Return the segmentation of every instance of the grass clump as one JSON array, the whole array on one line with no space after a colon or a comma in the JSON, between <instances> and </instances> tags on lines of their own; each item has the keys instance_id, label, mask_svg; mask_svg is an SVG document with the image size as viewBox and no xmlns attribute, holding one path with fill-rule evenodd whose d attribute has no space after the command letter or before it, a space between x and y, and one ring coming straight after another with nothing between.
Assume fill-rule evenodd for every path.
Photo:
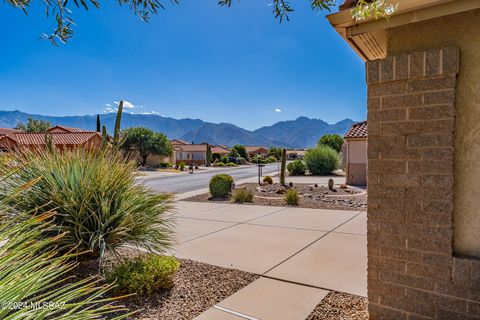
<instances>
[{"instance_id":1,"label":"grass clump","mask_svg":"<svg viewBox=\"0 0 480 320\"><path fill-rule=\"evenodd\" d=\"M270 176L265 176L262 181L264 182L262 183L266 183L270 185L273 184L273 178Z\"/></svg>"},{"instance_id":2,"label":"grass clump","mask_svg":"<svg viewBox=\"0 0 480 320\"><path fill-rule=\"evenodd\" d=\"M161 289L170 289L173 285L173 277L180 266L180 262L176 258L167 256L162 256L154 254L147 254L126 260L114 267L112 271L108 272L106 276L107 282L116 284L115 290L120 293L125 294L129 294L136 293L140 295L148 295Z\"/></svg>"},{"instance_id":3,"label":"grass clump","mask_svg":"<svg viewBox=\"0 0 480 320\"><path fill-rule=\"evenodd\" d=\"M253 192L246 188L237 188L233 196L233 202L238 203L242 203L249 202L249 203L253 202L254 196Z\"/></svg>"},{"instance_id":4,"label":"grass clump","mask_svg":"<svg viewBox=\"0 0 480 320\"><path fill-rule=\"evenodd\" d=\"M212 196L216 198L226 198L230 195L233 182L234 182L233 178L229 175L225 174L217 174L211 178L209 185L209 189Z\"/></svg>"},{"instance_id":5,"label":"grass clump","mask_svg":"<svg viewBox=\"0 0 480 320\"><path fill-rule=\"evenodd\" d=\"M285 193L284 198L284 200L287 205L294 206L298 206L299 202L299 196L298 192L294 189L290 189Z\"/></svg>"},{"instance_id":6,"label":"grass clump","mask_svg":"<svg viewBox=\"0 0 480 320\"><path fill-rule=\"evenodd\" d=\"M172 196L168 194L157 194L150 191L135 181L137 165L134 161L126 160L120 153L104 151L91 152L83 150L55 152L45 151L14 153L14 160L4 167L0 171L11 170L15 173L6 176L2 182L1 197L9 190L21 190L23 186L36 182L29 188L22 190L18 196L8 202L16 210L41 214L50 211L54 212L54 234L61 233L65 235L57 241L64 251L72 250L79 252L90 251L87 257L94 258L101 257L105 251L114 251L123 244L161 252L170 247L172 240L172 222L168 212L171 207Z\"/></svg>"}]
</instances>

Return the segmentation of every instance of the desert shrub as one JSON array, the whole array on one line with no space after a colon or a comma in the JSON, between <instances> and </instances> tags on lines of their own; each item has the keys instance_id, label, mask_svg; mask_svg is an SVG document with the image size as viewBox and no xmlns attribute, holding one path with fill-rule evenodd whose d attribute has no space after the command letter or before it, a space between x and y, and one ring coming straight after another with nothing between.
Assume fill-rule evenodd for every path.
<instances>
[{"instance_id":1,"label":"desert shrub","mask_svg":"<svg viewBox=\"0 0 480 320\"><path fill-rule=\"evenodd\" d=\"M262 181L265 183L270 184L270 185L273 184L273 178L270 176L265 176Z\"/></svg>"},{"instance_id":2,"label":"desert shrub","mask_svg":"<svg viewBox=\"0 0 480 320\"><path fill-rule=\"evenodd\" d=\"M54 219L56 232L66 233L58 242L64 250L75 250L81 252L91 250L91 257L99 257L105 251L113 251L123 245L130 245L162 252L170 246L172 238L171 219L168 214L172 199L172 195L154 193L136 181L136 164L118 153L102 152L89 152L80 150L66 151L60 152L27 152L14 154L15 160L0 169L0 174L5 170L16 170L14 174L5 176L0 191L0 197L10 190L18 190L32 181L36 182L29 188L21 191L21 195L8 202L15 210L40 213L55 211Z\"/></svg>"},{"instance_id":3,"label":"desert shrub","mask_svg":"<svg viewBox=\"0 0 480 320\"><path fill-rule=\"evenodd\" d=\"M225 156L221 158L221 162L224 162L222 163L227 164L229 162L229 158L226 156Z\"/></svg>"},{"instance_id":4,"label":"desert shrub","mask_svg":"<svg viewBox=\"0 0 480 320\"><path fill-rule=\"evenodd\" d=\"M271 156L275 157L278 160L280 160L282 156L282 152L283 148L279 147L271 147L269 150L268 155Z\"/></svg>"},{"instance_id":5,"label":"desert shrub","mask_svg":"<svg viewBox=\"0 0 480 320\"><path fill-rule=\"evenodd\" d=\"M296 160L288 164L287 168L291 176L301 176L305 174L306 168L305 164L300 160Z\"/></svg>"},{"instance_id":6,"label":"desert shrub","mask_svg":"<svg viewBox=\"0 0 480 320\"><path fill-rule=\"evenodd\" d=\"M268 163L273 163L277 161L277 158L273 156L270 156L266 159Z\"/></svg>"},{"instance_id":7,"label":"desert shrub","mask_svg":"<svg viewBox=\"0 0 480 320\"><path fill-rule=\"evenodd\" d=\"M284 198L284 200L287 205L296 206L299 204L299 197L298 192L294 189L290 189L285 193Z\"/></svg>"},{"instance_id":8,"label":"desert shrub","mask_svg":"<svg viewBox=\"0 0 480 320\"><path fill-rule=\"evenodd\" d=\"M225 198L230 194L233 182L234 182L233 178L229 175L225 174L217 174L211 178L209 185L209 189L212 196L218 198Z\"/></svg>"},{"instance_id":9,"label":"desert shrub","mask_svg":"<svg viewBox=\"0 0 480 320\"><path fill-rule=\"evenodd\" d=\"M234 145L231 152L232 154L236 154L235 157L241 157L245 159L249 159L249 155L247 151L245 146L241 145Z\"/></svg>"},{"instance_id":10,"label":"desert shrub","mask_svg":"<svg viewBox=\"0 0 480 320\"><path fill-rule=\"evenodd\" d=\"M241 157L237 158L237 164L240 165L245 165L247 161L245 158Z\"/></svg>"},{"instance_id":11,"label":"desert shrub","mask_svg":"<svg viewBox=\"0 0 480 320\"><path fill-rule=\"evenodd\" d=\"M257 164L265 164L267 163L267 159L264 157L260 155L258 155L256 156L252 158L251 158L250 162Z\"/></svg>"},{"instance_id":12,"label":"desert shrub","mask_svg":"<svg viewBox=\"0 0 480 320\"><path fill-rule=\"evenodd\" d=\"M178 166L181 171L184 171L186 165L185 162L180 162Z\"/></svg>"},{"instance_id":13,"label":"desert shrub","mask_svg":"<svg viewBox=\"0 0 480 320\"><path fill-rule=\"evenodd\" d=\"M217 162L221 161L222 157L220 153L212 153L212 160L213 162Z\"/></svg>"},{"instance_id":14,"label":"desert shrub","mask_svg":"<svg viewBox=\"0 0 480 320\"><path fill-rule=\"evenodd\" d=\"M319 146L316 148L307 150L304 160L308 169L312 175L328 175L337 168L338 164L338 153L330 147L324 146Z\"/></svg>"},{"instance_id":15,"label":"desert shrub","mask_svg":"<svg viewBox=\"0 0 480 320\"><path fill-rule=\"evenodd\" d=\"M76 267L74 254L59 254L55 249L62 237L57 235L51 237L46 236L54 227L51 223L52 214L48 213L32 216L26 213L18 214L11 219L0 220L0 300L4 304L0 312L0 318L5 319L101 319L116 315L116 319L123 319L129 317L122 305L114 303L118 298L104 298L111 289L112 285L98 286L96 279L67 280L66 274L70 272ZM5 302L28 303L28 307L21 307L11 310ZM49 308L35 308L30 306L30 302L41 306L46 302ZM3 206L0 216L11 215Z\"/></svg>"},{"instance_id":16,"label":"desert shrub","mask_svg":"<svg viewBox=\"0 0 480 320\"><path fill-rule=\"evenodd\" d=\"M246 188L237 188L233 196L233 201L236 203L253 202L254 195L253 192Z\"/></svg>"},{"instance_id":17,"label":"desert shrub","mask_svg":"<svg viewBox=\"0 0 480 320\"><path fill-rule=\"evenodd\" d=\"M226 166L225 163L221 162L216 163L216 166L219 167L225 167Z\"/></svg>"},{"instance_id":18,"label":"desert shrub","mask_svg":"<svg viewBox=\"0 0 480 320\"><path fill-rule=\"evenodd\" d=\"M159 167L164 168L170 168L174 166L170 163L167 163L163 162L159 164Z\"/></svg>"},{"instance_id":19,"label":"desert shrub","mask_svg":"<svg viewBox=\"0 0 480 320\"><path fill-rule=\"evenodd\" d=\"M229 162L228 164L227 162L227 166L233 167L238 165L237 164L233 162Z\"/></svg>"},{"instance_id":20,"label":"desert shrub","mask_svg":"<svg viewBox=\"0 0 480 320\"><path fill-rule=\"evenodd\" d=\"M107 282L116 284L115 290L120 293L127 294L136 293L140 295L148 295L160 289L167 289L172 287L173 283L173 277L180 266L180 262L176 258L167 256L162 256L154 254L149 254L136 257L132 259L125 260L121 263L113 268L106 276Z\"/></svg>"}]
</instances>

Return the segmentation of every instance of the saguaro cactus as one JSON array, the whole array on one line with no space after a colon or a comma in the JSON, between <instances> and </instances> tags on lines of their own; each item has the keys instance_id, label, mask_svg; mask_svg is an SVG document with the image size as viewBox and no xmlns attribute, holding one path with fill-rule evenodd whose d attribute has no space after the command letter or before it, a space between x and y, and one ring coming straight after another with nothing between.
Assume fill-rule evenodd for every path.
<instances>
[{"instance_id":1,"label":"saguaro cactus","mask_svg":"<svg viewBox=\"0 0 480 320\"><path fill-rule=\"evenodd\" d=\"M118 109L116 117L115 125L114 130L113 144L115 147L118 146L118 145L120 141L120 131L121 121L123 109L123 104L124 104L123 100L119 102Z\"/></svg>"},{"instance_id":2,"label":"saguaro cactus","mask_svg":"<svg viewBox=\"0 0 480 320\"><path fill-rule=\"evenodd\" d=\"M212 159L212 152L211 147L207 142L206 153L206 166L209 167L211 163Z\"/></svg>"},{"instance_id":3,"label":"saguaro cactus","mask_svg":"<svg viewBox=\"0 0 480 320\"><path fill-rule=\"evenodd\" d=\"M280 184L283 186L285 186L285 174L286 168L287 152L285 148L282 151L281 165L280 180Z\"/></svg>"}]
</instances>

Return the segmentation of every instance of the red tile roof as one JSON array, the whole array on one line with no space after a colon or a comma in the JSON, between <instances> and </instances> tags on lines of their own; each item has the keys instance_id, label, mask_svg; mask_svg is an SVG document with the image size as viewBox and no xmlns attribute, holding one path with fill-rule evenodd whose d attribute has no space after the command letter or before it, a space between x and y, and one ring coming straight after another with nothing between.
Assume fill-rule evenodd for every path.
<instances>
[{"instance_id":1,"label":"red tile roof","mask_svg":"<svg viewBox=\"0 0 480 320\"><path fill-rule=\"evenodd\" d=\"M5 135L13 133L21 133L22 131L17 129L9 128L0 128L0 135Z\"/></svg>"},{"instance_id":2,"label":"red tile roof","mask_svg":"<svg viewBox=\"0 0 480 320\"><path fill-rule=\"evenodd\" d=\"M206 145L202 144L187 144L183 145L173 145L173 146L176 151L191 152L206 152Z\"/></svg>"},{"instance_id":3,"label":"red tile roof","mask_svg":"<svg viewBox=\"0 0 480 320\"><path fill-rule=\"evenodd\" d=\"M226 154L230 152L230 150L222 147L212 147L211 149L212 153L215 153Z\"/></svg>"},{"instance_id":4,"label":"red tile roof","mask_svg":"<svg viewBox=\"0 0 480 320\"><path fill-rule=\"evenodd\" d=\"M344 138L346 139L357 138L367 138L367 121L363 121L363 122L356 123L352 125L352 126L347 133Z\"/></svg>"},{"instance_id":5,"label":"red tile roof","mask_svg":"<svg viewBox=\"0 0 480 320\"><path fill-rule=\"evenodd\" d=\"M245 147L248 153L249 152L253 152L261 150L267 150L267 148L262 146L247 146Z\"/></svg>"},{"instance_id":6,"label":"red tile roof","mask_svg":"<svg viewBox=\"0 0 480 320\"><path fill-rule=\"evenodd\" d=\"M63 145L67 146L82 145L90 140L96 136L101 137L99 133L95 132L54 132L49 134L53 140L54 145ZM29 146L38 145L45 145L46 134L42 133L13 133L6 136L14 141L19 145Z\"/></svg>"},{"instance_id":7,"label":"red tile roof","mask_svg":"<svg viewBox=\"0 0 480 320\"><path fill-rule=\"evenodd\" d=\"M170 141L172 145L184 145L189 144L189 143L179 139L173 139Z\"/></svg>"},{"instance_id":8,"label":"red tile roof","mask_svg":"<svg viewBox=\"0 0 480 320\"><path fill-rule=\"evenodd\" d=\"M65 132L75 133L82 132L94 132L96 131L85 130L78 128L71 127L59 125L56 125L56 126L49 129L48 132L51 132L57 129L59 129Z\"/></svg>"}]
</instances>

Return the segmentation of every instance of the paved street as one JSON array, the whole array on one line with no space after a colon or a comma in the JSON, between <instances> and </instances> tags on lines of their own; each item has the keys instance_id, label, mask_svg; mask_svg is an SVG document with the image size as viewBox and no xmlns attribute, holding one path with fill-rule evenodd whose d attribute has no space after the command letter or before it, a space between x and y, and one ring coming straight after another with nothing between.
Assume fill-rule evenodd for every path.
<instances>
[{"instance_id":1,"label":"paved street","mask_svg":"<svg viewBox=\"0 0 480 320\"><path fill-rule=\"evenodd\" d=\"M210 179L214 174L225 173L230 175L237 181L245 179L257 177L258 169L256 166L239 166L241 167L223 168L217 170L197 171L193 174L173 174L168 176L150 177L143 179L144 184L158 192L164 192L183 193L202 189L208 187ZM263 175L272 175L278 173L278 163L266 165L263 169Z\"/></svg>"}]
</instances>

